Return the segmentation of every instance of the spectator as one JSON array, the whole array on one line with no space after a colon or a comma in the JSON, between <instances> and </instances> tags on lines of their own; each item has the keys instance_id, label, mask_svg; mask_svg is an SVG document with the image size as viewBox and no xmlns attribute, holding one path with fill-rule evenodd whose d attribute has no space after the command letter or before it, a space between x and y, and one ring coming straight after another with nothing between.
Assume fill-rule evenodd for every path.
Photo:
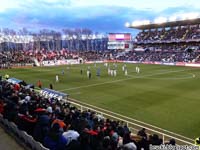
<instances>
[{"instance_id":1,"label":"spectator","mask_svg":"<svg viewBox=\"0 0 200 150\"><path fill-rule=\"evenodd\" d=\"M144 138L145 139L147 139L147 135L145 131L147 130L144 128L142 128L139 132L138 130L138 134L136 134Z\"/></svg>"},{"instance_id":2,"label":"spectator","mask_svg":"<svg viewBox=\"0 0 200 150\"><path fill-rule=\"evenodd\" d=\"M38 79L37 85L41 90L42 87L42 82L39 80Z\"/></svg>"},{"instance_id":3,"label":"spectator","mask_svg":"<svg viewBox=\"0 0 200 150\"><path fill-rule=\"evenodd\" d=\"M49 85L50 89L53 89L53 85L50 83Z\"/></svg>"},{"instance_id":4,"label":"spectator","mask_svg":"<svg viewBox=\"0 0 200 150\"><path fill-rule=\"evenodd\" d=\"M60 128L59 124L55 123L50 130L50 131L44 139L44 145L51 150L65 150L66 148L67 141L63 136L59 129L60 129Z\"/></svg>"}]
</instances>

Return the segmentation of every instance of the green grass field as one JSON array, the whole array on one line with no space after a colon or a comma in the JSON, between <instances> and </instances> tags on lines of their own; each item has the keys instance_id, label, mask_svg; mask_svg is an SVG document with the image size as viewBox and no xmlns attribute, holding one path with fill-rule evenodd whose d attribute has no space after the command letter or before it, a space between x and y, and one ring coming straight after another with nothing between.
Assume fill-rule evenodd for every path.
<instances>
[{"instance_id":1,"label":"green grass field","mask_svg":"<svg viewBox=\"0 0 200 150\"><path fill-rule=\"evenodd\" d=\"M141 70L140 74L135 74L135 64L127 64L128 72L129 76L125 76L122 70L122 64L118 64L117 77L108 76L106 67L98 63L96 69L92 63L91 66L92 74L92 78L90 81L86 76L86 69L88 65L75 65L71 66L67 70L67 66L51 67L29 68L18 69L0 70L0 74L4 75L6 73L13 77L24 80L30 83L36 84L38 80L42 81L44 87L48 87L51 82L56 90L61 91L69 94L71 98L97 106L145 122L191 138L195 138L200 136L200 90L200 69L196 68L177 67L173 66L149 65L139 65ZM96 71L97 67L101 67L101 77L96 77ZM60 80L59 84L55 82L55 77L58 73ZM84 71L82 76L80 73L81 67ZM61 73L64 68L65 73L63 76Z\"/></svg>"}]
</instances>

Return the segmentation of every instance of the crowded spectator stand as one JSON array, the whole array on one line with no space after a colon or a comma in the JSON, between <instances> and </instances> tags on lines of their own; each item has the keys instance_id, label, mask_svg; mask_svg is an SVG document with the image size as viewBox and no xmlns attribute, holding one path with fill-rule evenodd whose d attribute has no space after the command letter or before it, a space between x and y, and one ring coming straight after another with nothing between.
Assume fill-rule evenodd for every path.
<instances>
[{"instance_id":1,"label":"crowded spectator stand","mask_svg":"<svg viewBox=\"0 0 200 150\"><path fill-rule=\"evenodd\" d=\"M11 122L15 123L20 133L25 131L29 136L33 137L33 140L42 143L46 147L52 150L65 150L79 149L86 150L117 150L132 149L130 150L139 149L149 149L149 144L159 145L165 142L156 134L148 136L144 128L139 131L137 135L131 133L131 131L127 125L122 122L115 120L107 119L91 110L90 109L82 111L76 107L65 101L61 101L56 98L50 97L46 97L40 94L33 88L27 88L25 82L10 82L7 80L1 80L0 83L1 88L0 89L0 111L3 116L3 118ZM176 141L172 140L165 144L170 144L174 145ZM19 133L15 133L19 136Z\"/></svg>"},{"instance_id":2,"label":"crowded spectator stand","mask_svg":"<svg viewBox=\"0 0 200 150\"><path fill-rule=\"evenodd\" d=\"M200 41L200 18L196 18L191 20L190 19L173 21L158 23L152 23L137 25L131 25L128 27L141 30L137 35L134 41L134 47L132 51L128 53L128 57L119 59L127 59L135 61L163 61L172 62L194 62L199 63Z\"/></svg>"}]
</instances>

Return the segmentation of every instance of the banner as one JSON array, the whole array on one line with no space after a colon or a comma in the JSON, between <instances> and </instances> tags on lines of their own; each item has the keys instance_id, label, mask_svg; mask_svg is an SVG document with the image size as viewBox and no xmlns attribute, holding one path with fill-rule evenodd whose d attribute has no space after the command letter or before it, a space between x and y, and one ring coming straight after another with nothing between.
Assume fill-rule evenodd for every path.
<instances>
[{"instance_id":1,"label":"banner","mask_svg":"<svg viewBox=\"0 0 200 150\"><path fill-rule=\"evenodd\" d=\"M66 100L69 95L64 93L53 90L47 88L43 88L40 92L40 94L46 98L57 98L58 100L65 99L66 97Z\"/></svg>"},{"instance_id":2,"label":"banner","mask_svg":"<svg viewBox=\"0 0 200 150\"><path fill-rule=\"evenodd\" d=\"M185 66L194 67L200 67L200 64L190 63L185 63Z\"/></svg>"},{"instance_id":3,"label":"banner","mask_svg":"<svg viewBox=\"0 0 200 150\"><path fill-rule=\"evenodd\" d=\"M164 62L161 64L166 65L173 66L177 64L174 63Z\"/></svg>"},{"instance_id":4,"label":"banner","mask_svg":"<svg viewBox=\"0 0 200 150\"><path fill-rule=\"evenodd\" d=\"M64 65L68 65L69 63L69 65L73 64L77 64L81 63L77 60L79 59L69 59L67 60L51 60L47 61L49 60L43 61L42 62L43 66L51 66Z\"/></svg>"},{"instance_id":5,"label":"banner","mask_svg":"<svg viewBox=\"0 0 200 150\"><path fill-rule=\"evenodd\" d=\"M13 84L18 84L23 81L15 78L9 78L7 81Z\"/></svg>"}]
</instances>

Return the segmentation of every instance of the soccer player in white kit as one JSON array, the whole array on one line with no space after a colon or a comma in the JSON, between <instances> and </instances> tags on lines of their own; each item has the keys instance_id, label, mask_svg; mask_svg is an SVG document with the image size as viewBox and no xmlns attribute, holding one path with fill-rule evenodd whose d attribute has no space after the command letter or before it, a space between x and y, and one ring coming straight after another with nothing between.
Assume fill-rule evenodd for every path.
<instances>
[{"instance_id":1,"label":"soccer player in white kit","mask_svg":"<svg viewBox=\"0 0 200 150\"><path fill-rule=\"evenodd\" d=\"M108 75L112 74L111 73L110 67L108 67Z\"/></svg>"},{"instance_id":2,"label":"soccer player in white kit","mask_svg":"<svg viewBox=\"0 0 200 150\"><path fill-rule=\"evenodd\" d=\"M57 74L56 77L56 82L59 82L59 78Z\"/></svg>"},{"instance_id":3,"label":"soccer player in white kit","mask_svg":"<svg viewBox=\"0 0 200 150\"><path fill-rule=\"evenodd\" d=\"M89 79L89 75L90 71L88 69L87 71L87 76Z\"/></svg>"},{"instance_id":4,"label":"soccer player in white kit","mask_svg":"<svg viewBox=\"0 0 200 150\"><path fill-rule=\"evenodd\" d=\"M115 70L117 69L113 70L113 74L115 78L117 75L117 70Z\"/></svg>"},{"instance_id":5,"label":"soccer player in white kit","mask_svg":"<svg viewBox=\"0 0 200 150\"><path fill-rule=\"evenodd\" d=\"M123 64L122 69L122 71L125 71L125 68Z\"/></svg>"},{"instance_id":6,"label":"soccer player in white kit","mask_svg":"<svg viewBox=\"0 0 200 150\"><path fill-rule=\"evenodd\" d=\"M137 65L136 68L136 73L140 73L140 69Z\"/></svg>"},{"instance_id":7,"label":"soccer player in white kit","mask_svg":"<svg viewBox=\"0 0 200 150\"><path fill-rule=\"evenodd\" d=\"M110 75L113 76L113 70L111 68L110 72Z\"/></svg>"},{"instance_id":8,"label":"soccer player in white kit","mask_svg":"<svg viewBox=\"0 0 200 150\"><path fill-rule=\"evenodd\" d=\"M128 74L127 68L125 71L125 76L129 75Z\"/></svg>"}]
</instances>

